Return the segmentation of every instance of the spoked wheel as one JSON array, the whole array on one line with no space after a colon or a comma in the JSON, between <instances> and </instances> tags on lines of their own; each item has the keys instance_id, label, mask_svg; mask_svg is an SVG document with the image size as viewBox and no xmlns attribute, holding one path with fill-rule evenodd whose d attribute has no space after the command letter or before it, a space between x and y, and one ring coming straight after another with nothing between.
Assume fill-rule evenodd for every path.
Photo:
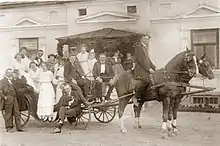
<instances>
[{"instance_id":1,"label":"spoked wheel","mask_svg":"<svg viewBox=\"0 0 220 146\"><path fill-rule=\"evenodd\" d=\"M26 109L27 110L24 110L20 111L20 115L21 125L22 128L27 124L30 118L31 112L31 108L29 103L27 99L25 99ZM5 116L5 110L3 110L2 113L3 116Z\"/></svg>"},{"instance_id":2,"label":"spoked wheel","mask_svg":"<svg viewBox=\"0 0 220 146\"><path fill-rule=\"evenodd\" d=\"M91 121L91 111L89 107L88 109L86 109L82 110L81 114L76 118L75 127L76 129L80 129L85 130L87 129L89 124Z\"/></svg>"},{"instance_id":3,"label":"spoked wheel","mask_svg":"<svg viewBox=\"0 0 220 146\"><path fill-rule=\"evenodd\" d=\"M96 118L96 120L102 123L107 123L111 122L114 118L116 114L116 107L114 106L107 107L104 106L95 108L94 109L95 112L93 113L95 118Z\"/></svg>"},{"instance_id":4,"label":"spoked wheel","mask_svg":"<svg viewBox=\"0 0 220 146\"><path fill-rule=\"evenodd\" d=\"M29 103L27 99L25 100L26 106L26 110L20 112L21 124L22 127L24 127L28 122L30 118L31 112L31 108Z\"/></svg>"}]
</instances>

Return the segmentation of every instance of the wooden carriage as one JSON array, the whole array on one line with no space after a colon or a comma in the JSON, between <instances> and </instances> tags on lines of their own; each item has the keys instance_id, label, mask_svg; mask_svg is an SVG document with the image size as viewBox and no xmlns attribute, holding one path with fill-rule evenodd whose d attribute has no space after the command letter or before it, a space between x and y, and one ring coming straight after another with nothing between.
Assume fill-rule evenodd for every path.
<instances>
[{"instance_id":1,"label":"wooden carriage","mask_svg":"<svg viewBox=\"0 0 220 146\"><path fill-rule=\"evenodd\" d=\"M59 56L66 57L63 53L65 46L66 46L70 54L71 48L75 48L75 51L79 52L79 46L82 44L86 44L88 47L88 52L90 49L94 49L97 56L101 53L107 53L107 56L111 56L115 50L119 50L124 54L127 52L133 54L134 51L133 44L138 41L141 37L145 36L144 34L136 33L128 31L112 29L111 27L102 29L86 33L78 34L64 37L56 38L58 41L57 50ZM91 84L91 88L89 98L95 103L88 107L82 104L82 110L81 114L77 117L75 122L75 126L85 129L90 122L93 114L96 120L102 123L107 123L111 122L114 118L116 114L116 106L118 105L117 101L113 100L114 101L107 102L101 97L95 97L93 90L95 90L92 81ZM34 119L39 120L37 113L37 103L38 95L35 93L31 94L26 94L24 95L26 107L21 111L21 122L22 126L26 125L32 116ZM71 118L68 118L69 122L73 122Z\"/></svg>"}]
</instances>

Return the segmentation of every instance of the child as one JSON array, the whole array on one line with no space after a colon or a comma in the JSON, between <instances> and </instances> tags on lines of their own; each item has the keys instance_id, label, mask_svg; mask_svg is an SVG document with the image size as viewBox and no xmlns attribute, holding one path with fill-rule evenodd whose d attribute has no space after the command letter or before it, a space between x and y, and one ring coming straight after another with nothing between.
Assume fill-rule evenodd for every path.
<instances>
[{"instance_id":1,"label":"child","mask_svg":"<svg viewBox=\"0 0 220 146\"><path fill-rule=\"evenodd\" d=\"M39 75L39 80L40 86L39 97L38 101L37 114L40 119L43 119L43 121L47 121L47 120L51 122L53 118L52 116L53 112L53 108L55 101L55 94L54 89L52 83L53 77L53 73L47 69L47 66L45 62L42 62L41 65L42 70Z\"/></svg>"}]
</instances>

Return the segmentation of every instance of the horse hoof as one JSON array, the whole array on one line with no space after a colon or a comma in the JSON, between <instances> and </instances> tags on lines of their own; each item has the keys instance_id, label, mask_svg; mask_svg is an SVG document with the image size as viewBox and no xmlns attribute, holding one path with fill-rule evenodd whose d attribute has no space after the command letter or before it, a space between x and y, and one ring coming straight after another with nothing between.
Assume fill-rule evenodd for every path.
<instances>
[{"instance_id":1,"label":"horse hoof","mask_svg":"<svg viewBox=\"0 0 220 146\"><path fill-rule=\"evenodd\" d=\"M176 128L174 128L173 131L174 134L177 135L179 134L179 130Z\"/></svg>"},{"instance_id":2,"label":"horse hoof","mask_svg":"<svg viewBox=\"0 0 220 146\"><path fill-rule=\"evenodd\" d=\"M121 129L121 133L123 134L127 133L127 130L125 129Z\"/></svg>"},{"instance_id":3,"label":"horse hoof","mask_svg":"<svg viewBox=\"0 0 220 146\"><path fill-rule=\"evenodd\" d=\"M142 126L140 125L137 126L139 127L137 128L142 129Z\"/></svg>"},{"instance_id":4,"label":"horse hoof","mask_svg":"<svg viewBox=\"0 0 220 146\"><path fill-rule=\"evenodd\" d=\"M162 139L167 139L168 137L168 133L164 131L162 134Z\"/></svg>"}]
</instances>

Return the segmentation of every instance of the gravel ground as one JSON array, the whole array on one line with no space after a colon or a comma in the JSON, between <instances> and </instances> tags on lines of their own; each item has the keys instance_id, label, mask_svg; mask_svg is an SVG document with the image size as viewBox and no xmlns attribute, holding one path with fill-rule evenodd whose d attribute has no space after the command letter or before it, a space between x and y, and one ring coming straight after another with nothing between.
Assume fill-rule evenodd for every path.
<instances>
[{"instance_id":1,"label":"gravel ground","mask_svg":"<svg viewBox=\"0 0 220 146\"><path fill-rule=\"evenodd\" d=\"M99 123L94 119L92 119L92 122L87 130L74 130L71 125L66 125L63 129L62 133L55 135L50 133L53 128L53 124L49 123L41 123L33 119L32 118L26 128L29 131L25 133L6 133L4 128L3 121L2 117L0 117L0 146L68 146L220 146L220 114L200 113L179 113L179 118L177 123L179 126L180 133L177 136L166 139L161 139L161 109L160 104L154 104L153 107L148 108L143 111L141 120L142 124L142 130L137 130L133 128L133 115L131 105L126 109L125 118L125 125L128 131L126 134L121 134L119 130L118 121L117 115L111 123L105 124Z\"/></svg>"}]
</instances>

